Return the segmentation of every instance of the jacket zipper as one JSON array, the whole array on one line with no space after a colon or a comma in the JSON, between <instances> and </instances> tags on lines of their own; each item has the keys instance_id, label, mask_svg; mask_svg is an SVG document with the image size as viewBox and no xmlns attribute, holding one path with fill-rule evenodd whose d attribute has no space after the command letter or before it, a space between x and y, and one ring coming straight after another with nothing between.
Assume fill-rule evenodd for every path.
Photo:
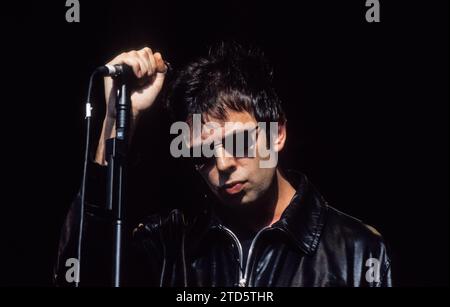
<instances>
[{"instance_id":1,"label":"jacket zipper","mask_svg":"<svg viewBox=\"0 0 450 307\"><path fill-rule=\"evenodd\" d=\"M229 229L221 224L221 228L223 229L231 236L238 248L240 269L239 272L239 284L238 282L239 287L244 287L248 286L247 284L250 272L249 267L251 258L253 254L254 247L257 240L264 231L271 227L267 226L258 231L251 243L249 250L245 267L243 267L243 255L242 246L237 236Z\"/></svg>"}]
</instances>

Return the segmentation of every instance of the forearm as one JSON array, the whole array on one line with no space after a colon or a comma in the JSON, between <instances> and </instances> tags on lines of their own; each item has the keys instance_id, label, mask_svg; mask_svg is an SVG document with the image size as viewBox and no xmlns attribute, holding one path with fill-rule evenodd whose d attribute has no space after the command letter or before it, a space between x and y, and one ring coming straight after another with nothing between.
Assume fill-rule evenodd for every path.
<instances>
[{"instance_id":1,"label":"forearm","mask_svg":"<svg viewBox=\"0 0 450 307\"><path fill-rule=\"evenodd\" d=\"M154 54L150 48L146 47L143 49L120 54L107 64L112 65L125 64L131 67L136 78L141 81L140 87L131 92L131 109L129 137L130 142L140 114L152 106L162 88L164 81L167 68L162 57L158 52ZM106 108L107 111L95 156L95 162L101 165L106 165L105 152L105 146L106 140L115 137L116 132L115 125L116 112L115 108L116 92L116 85L114 81L111 77L104 77Z\"/></svg>"},{"instance_id":2,"label":"forearm","mask_svg":"<svg viewBox=\"0 0 450 307\"><path fill-rule=\"evenodd\" d=\"M116 133L115 124L116 119L109 116L106 116L103 123L102 130L99 140L95 156L95 162L101 165L107 165L105 154L105 148L106 140L115 137ZM137 112L131 112L130 120L129 135L129 142L131 142L134 132L135 128L140 117Z\"/></svg>"}]
</instances>

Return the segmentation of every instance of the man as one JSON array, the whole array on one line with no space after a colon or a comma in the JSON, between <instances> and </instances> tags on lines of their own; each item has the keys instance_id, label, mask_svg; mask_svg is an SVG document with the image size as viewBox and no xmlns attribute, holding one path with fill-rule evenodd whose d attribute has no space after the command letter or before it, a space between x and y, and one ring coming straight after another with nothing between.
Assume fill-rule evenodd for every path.
<instances>
[{"instance_id":1,"label":"man","mask_svg":"<svg viewBox=\"0 0 450 307\"><path fill-rule=\"evenodd\" d=\"M383 240L375 229L329 206L303 174L283 171L272 161L283 148L287 137L285 115L271 83L272 73L260 51L246 49L236 44L221 44L204 57L192 62L178 74L169 90L168 105L177 122L186 123L189 128L187 135L183 136L196 170L209 186L212 195L193 217L187 217L179 210L174 210L167 216L154 215L135 229L133 246L128 247L132 264L125 269L130 284L165 286L391 286L390 263ZM119 55L108 64L129 64L142 85L132 93L132 121L134 126L140 119L142 112L151 108L164 84L166 67L160 53L145 48ZM88 212L85 232L86 236L80 284L93 285L104 282L100 276L108 276L108 260L111 254L99 245L110 239L104 226L108 219L101 212L102 200L95 197L87 197ZM94 164L90 165L91 182L99 184L106 164L104 154L105 140L114 136L115 114L114 99L115 84L111 78L105 78L105 91L107 110ZM80 201L78 196L69 213L61 239L55 278L57 284L64 284L65 260L74 256L74 247L78 234L77 223ZM242 134L252 141L239 153L227 144L238 146L236 135ZM195 137L195 116L200 116L202 129ZM200 150L200 156L193 157L194 147ZM209 149L214 155L205 155L204 148ZM243 125L226 125L237 122Z\"/></svg>"}]
</instances>

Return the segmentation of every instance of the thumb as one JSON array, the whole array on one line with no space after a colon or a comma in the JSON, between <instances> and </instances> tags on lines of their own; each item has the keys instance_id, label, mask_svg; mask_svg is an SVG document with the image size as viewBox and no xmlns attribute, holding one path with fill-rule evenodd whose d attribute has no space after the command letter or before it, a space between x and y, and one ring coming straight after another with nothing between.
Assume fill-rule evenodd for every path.
<instances>
[{"instance_id":1,"label":"thumb","mask_svg":"<svg viewBox=\"0 0 450 307\"><path fill-rule=\"evenodd\" d=\"M165 78L166 74L165 72L163 73L158 72L155 77L154 81L153 81L152 85L158 88L161 88L163 85Z\"/></svg>"},{"instance_id":2,"label":"thumb","mask_svg":"<svg viewBox=\"0 0 450 307\"><path fill-rule=\"evenodd\" d=\"M156 71L157 73L161 73L165 74L167 72L168 68L164 60L163 61L162 55L158 52L154 54L154 56L156 64Z\"/></svg>"}]
</instances>

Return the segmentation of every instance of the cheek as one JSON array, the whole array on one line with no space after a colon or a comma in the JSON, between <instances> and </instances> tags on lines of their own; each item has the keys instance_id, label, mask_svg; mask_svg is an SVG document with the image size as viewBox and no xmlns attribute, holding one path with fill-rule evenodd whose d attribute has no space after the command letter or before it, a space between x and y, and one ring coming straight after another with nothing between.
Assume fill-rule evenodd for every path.
<instances>
[{"instance_id":1,"label":"cheek","mask_svg":"<svg viewBox=\"0 0 450 307\"><path fill-rule=\"evenodd\" d=\"M211 186L217 186L218 184L218 177L219 177L215 167L211 167L211 168L202 173L202 176L207 183Z\"/></svg>"},{"instance_id":2,"label":"cheek","mask_svg":"<svg viewBox=\"0 0 450 307\"><path fill-rule=\"evenodd\" d=\"M275 172L275 168L260 168L259 165L259 161L253 161L247 168L249 181L251 181L254 188L254 189L259 190L265 190L270 184L273 178Z\"/></svg>"},{"instance_id":3,"label":"cheek","mask_svg":"<svg viewBox=\"0 0 450 307\"><path fill-rule=\"evenodd\" d=\"M241 158L238 160L239 162L238 164L240 169L245 172L247 176L258 176L258 174L261 170L259 166L260 164L260 160L258 156L256 156L252 158Z\"/></svg>"}]
</instances>

